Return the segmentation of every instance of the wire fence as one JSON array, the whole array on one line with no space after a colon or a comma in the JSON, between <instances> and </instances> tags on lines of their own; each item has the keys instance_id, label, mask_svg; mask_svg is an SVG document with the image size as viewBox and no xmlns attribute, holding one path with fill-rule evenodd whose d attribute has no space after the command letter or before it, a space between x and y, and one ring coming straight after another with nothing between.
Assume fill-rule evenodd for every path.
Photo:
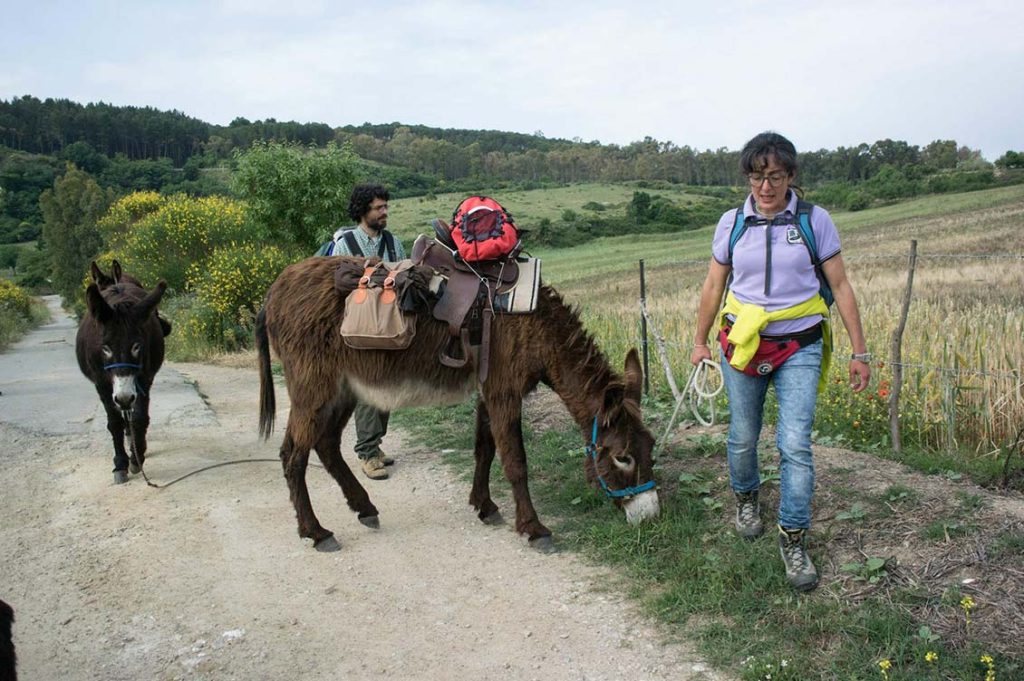
<instances>
[{"instance_id":1,"label":"wire fence","mask_svg":"<svg viewBox=\"0 0 1024 681\"><path fill-rule=\"evenodd\" d=\"M917 260L941 261L964 260L997 261L1013 261L1024 262L1024 254L968 254L946 253L917 253ZM849 263L879 261L907 261L907 253L895 253L893 254L879 254L875 255L865 254L843 255L844 262ZM707 265L709 259L681 259L666 262L663 266L667 267L676 266L696 266Z\"/></svg>"}]
</instances>

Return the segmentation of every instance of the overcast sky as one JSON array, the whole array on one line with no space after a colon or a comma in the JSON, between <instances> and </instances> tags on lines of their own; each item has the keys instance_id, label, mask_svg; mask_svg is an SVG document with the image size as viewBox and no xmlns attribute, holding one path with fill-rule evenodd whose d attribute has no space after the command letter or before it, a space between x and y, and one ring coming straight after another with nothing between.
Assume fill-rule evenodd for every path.
<instances>
[{"instance_id":1,"label":"overcast sky","mask_svg":"<svg viewBox=\"0 0 1024 681\"><path fill-rule=\"evenodd\" d=\"M789 136L800 150L827 149L890 138L923 146L936 139L954 139L993 160L1009 149L1024 150L1024 3L1019 0L894 0L802 1L690 0L439 2L256 0L90 1L0 0L0 100L26 95L177 110L211 123L226 124L236 117L347 124L400 122L449 128L494 129L623 144L649 137L702 149L739 149L750 136L770 128Z\"/></svg>"}]
</instances>

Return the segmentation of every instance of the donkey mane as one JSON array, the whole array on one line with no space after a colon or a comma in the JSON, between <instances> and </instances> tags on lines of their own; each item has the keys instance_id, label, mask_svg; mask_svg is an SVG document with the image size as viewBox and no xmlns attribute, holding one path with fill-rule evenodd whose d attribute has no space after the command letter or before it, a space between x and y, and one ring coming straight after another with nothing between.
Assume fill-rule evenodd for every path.
<instances>
[{"instance_id":1,"label":"donkey mane","mask_svg":"<svg viewBox=\"0 0 1024 681\"><path fill-rule=\"evenodd\" d=\"M622 377L611 368L606 356L600 349L591 333L586 330L581 320L578 306L570 306L556 290L545 285L542 288L542 298L547 304L544 313L552 323L544 328L549 329L554 337L550 339L551 344L572 361L574 370L568 375L588 377L583 383L563 391L556 390L574 416L578 417L573 407L585 408L582 402L587 396L601 395L608 387L619 387L623 385ZM635 412L639 419L639 408Z\"/></svg>"}]
</instances>

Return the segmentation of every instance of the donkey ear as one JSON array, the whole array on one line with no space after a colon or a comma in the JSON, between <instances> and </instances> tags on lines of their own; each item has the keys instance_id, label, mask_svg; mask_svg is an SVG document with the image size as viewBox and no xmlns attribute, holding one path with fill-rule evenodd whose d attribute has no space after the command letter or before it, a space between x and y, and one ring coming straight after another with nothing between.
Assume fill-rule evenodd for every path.
<instances>
[{"instance_id":1,"label":"donkey ear","mask_svg":"<svg viewBox=\"0 0 1024 681\"><path fill-rule=\"evenodd\" d=\"M90 275L93 282L97 284L101 282L104 275L100 269L95 261L92 261L90 267Z\"/></svg>"},{"instance_id":2,"label":"donkey ear","mask_svg":"<svg viewBox=\"0 0 1024 681\"><path fill-rule=\"evenodd\" d=\"M624 389L622 384L618 383L611 383L605 390L603 397L603 402L600 419L602 427L607 427L618 418L619 413L622 408L622 403L624 396Z\"/></svg>"},{"instance_id":3,"label":"donkey ear","mask_svg":"<svg viewBox=\"0 0 1024 681\"><path fill-rule=\"evenodd\" d=\"M93 283L88 286L86 292L86 296L87 308L90 314L101 324L105 324L113 315L113 310L104 299L97 284Z\"/></svg>"},{"instance_id":4,"label":"donkey ear","mask_svg":"<svg viewBox=\"0 0 1024 681\"><path fill-rule=\"evenodd\" d=\"M121 265L118 260L112 260L112 275L115 282L120 283L122 276L122 269Z\"/></svg>"},{"instance_id":5,"label":"donkey ear","mask_svg":"<svg viewBox=\"0 0 1024 681\"><path fill-rule=\"evenodd\" d=\"M161 280L154 289L153 291L135 305L134 310L140 319L144 319L156 308L165 292L167 285L165 281Z\"/></svg>"},{"instance_id":6,"label":"donkey ear","mask_svg":"<svg viewBox=\"0 0 1024 681\"><path fill-rule=\"evenodd\" d=\"M642 396L643 370L640 363L636 349L632 348L627 354L625 361L625 368L624 372L625 382L625 397L639 403Z\"/></svg>"}]
</instances>

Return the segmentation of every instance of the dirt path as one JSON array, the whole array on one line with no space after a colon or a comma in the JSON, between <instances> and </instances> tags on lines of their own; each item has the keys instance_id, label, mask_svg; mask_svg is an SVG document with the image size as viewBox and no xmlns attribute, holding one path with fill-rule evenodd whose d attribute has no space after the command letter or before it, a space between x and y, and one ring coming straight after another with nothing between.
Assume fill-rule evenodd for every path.
<instances>
[{"instance_id":1,"label":"dirt path","mask_svg":"<svg viewBox=\"0 0 1024 681\"><path fill-rule=\"evenodd\" d=\"M0 596L16 608L15 637L23 679L546 679L720 679L680 644L666 643L622 598L617 576L565 554L537 555L508 526L482 526L467 505L468 488L428 452L411 452L397 432L387 442L399 460L389 481L364 483L381 512L381 530L362 527L344 504L340 490L321 468L309 471L310 492L322 523L336 532L342 551L320 555L296 535L294 515L278 463L257 462L221 467L157 491L136 478L121 486L112 485L110 443L96 402L72 407L87 414L75 433L73 417L49 435L36 421L19 425L4 409L32 390L8 373L0 376L0 547ZM166 482L205 465L243 458L276 458L280 431L266 444L256 437L257 377L253 370L195 365L168 365L162 379L206 398L180 401L170 412L154 416L146 468L153 481ZM78 398L52 386L42 398L53 404ZM153 390L154 408L164 399L159 383ZM75 369L72 379L92 391Z\"/></svg>"}]
</instances>

